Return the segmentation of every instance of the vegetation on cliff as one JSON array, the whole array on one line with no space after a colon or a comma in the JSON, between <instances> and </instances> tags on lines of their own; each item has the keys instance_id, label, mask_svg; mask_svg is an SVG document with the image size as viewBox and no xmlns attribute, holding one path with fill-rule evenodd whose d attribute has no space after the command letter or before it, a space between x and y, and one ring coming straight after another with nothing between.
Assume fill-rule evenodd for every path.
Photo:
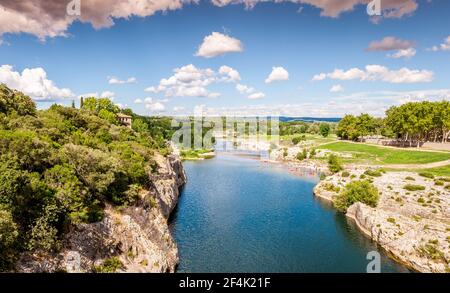
<instances>
[{"instance_id":1,"label":"vegetation on cliff","mask_svg":"<svg viewBox=\"0 0 450 293\"><path fill-rule=\"evenodd\" d=\"M10 269L19 253L26 250L39 251L50 251L57 250L68 224L95 222L102 219L103 209L106 203L120 206L133 204L141 190L150 184L148 175L154 165L153 156L155 152L166 152L164 122L140 119L141 123L136 121L133 126L136 131L119 125L114 115L120 110L109 100L91 98L85 99L81 110L55 105L44 111L38 111L34 103L28 96L0 84L0 271Z\"/></svg>"}]
</instances>

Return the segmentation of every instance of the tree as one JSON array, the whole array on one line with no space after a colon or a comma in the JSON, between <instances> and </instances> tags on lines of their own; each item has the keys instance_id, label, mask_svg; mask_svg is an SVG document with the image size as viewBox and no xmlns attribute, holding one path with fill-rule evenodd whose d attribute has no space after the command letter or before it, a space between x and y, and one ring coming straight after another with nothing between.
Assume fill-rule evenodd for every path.
<instances>
[{"instance_id":1,"label":"tree","mask_svg":"<svg viewBox=\"0 0 450 293\"><path fill-rule=\"evenodd\" d=\"M320 127L320 134L324 137L328 137L330 133L331 129L329 124L327 123L321 123L319 127Z\"/></svg>"},{"instance_id":2,"label":"tree","mask_svg":"<svg viewBox=\"0 0 450 293\"><path fill-rule=\"evenodd\" d=\"M138 118L133 120L132 125L133 130L136 130L134 131L142 133L146 133L149 131L149 127L148 127L147 123L145 123L143 119Z\"/></svg>"},{"instance_id":3,"label":"tree","mask_svg":"<svg viewBox=\"0 0 450 293\"><path fill-rule=\"evenodd\" d=\"M351 115L345 115L340 121L338 124L336 134L342 139L353 140L357 137L356 122L357 120L355 116Z\"/></svg>"},{"instance_id":4,"label":"tree","mask_svg":"<svg viewBox=\"0 0 450 293\"><path fill-rule=\"evenodd\" d=\"M0 83L0 113L10 114L14 112L21 116L30 115L36 115L36 108L35 104L29 96L27 96L20 92L9 89L6 85Z\"/></svg>"},{"instance_id":5,"label":"tree","mask_svg":"<svg viewBox=\"0 0 450 293\"><path fill-rule=\"evenodd\" d=\"M339 195L334 198L334 206L342 212L346 212L348 208L352 205L357 202L363 203L372 207L376 207L379 199L379 192L374 185L367 181L354 181L347 184L344 189Z\"/></svg>"},{"instance_id":6,"label":"tree","mask_svg":"<svg viewBox=\"0 0 450 293\"><path fill-rule=\"evenodd\" d=\"M329 170L333 173L337 173L343 170L342 163L340 159L337 155L333 154L330 154L328 158L328 166Z\"/></svg>"}]
</instances>

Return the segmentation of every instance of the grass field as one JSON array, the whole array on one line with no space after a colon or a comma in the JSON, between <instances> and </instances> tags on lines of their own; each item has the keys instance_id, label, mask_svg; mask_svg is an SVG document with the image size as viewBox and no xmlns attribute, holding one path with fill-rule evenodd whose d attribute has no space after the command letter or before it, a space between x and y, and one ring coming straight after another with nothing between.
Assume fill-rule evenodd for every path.
<instances>
[{"instance_id":1,"label":"grass field","mask_svg":"<svg viewBox=\"0 0 450 293\"><path fill-rule=\"evenodd\" d=\"M423 172L425 171L431 173L436 176L439 177L449 177L450 179L450 165L448 165L446 166L437 168L429 169L414 170L418 172Z\"/></svg>"},{"instance_id":2,"label":"grass field","mask_svg":"<svg viewBox=\"0 0 450 293\"><path fill-rule=\"evenodd\" d=\"M423 164L436 162L450 160L450 153L428 152L423 151L405 150L381 147L363 144L344 142L337 142L317 147L320 149L325 149L337 152L341 152L352 153L354 159L358 160L367 161L379 164Z\"/></svg>"}]
</instances>

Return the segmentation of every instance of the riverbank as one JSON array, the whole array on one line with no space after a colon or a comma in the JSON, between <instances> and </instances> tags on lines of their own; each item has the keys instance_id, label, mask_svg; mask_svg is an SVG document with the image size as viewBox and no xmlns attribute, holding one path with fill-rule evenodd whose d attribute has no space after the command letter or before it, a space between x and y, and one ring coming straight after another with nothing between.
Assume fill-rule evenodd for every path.
<instances>
[{"instance_id":1,"label":"riverbank","mask_svg":"<svg viewBox=\"0 0 450 293\"><path fill-rule=\"evenodd\" d=\"M408 172L387 172L378 177L371 177L373 184L380 192L380 197L377 207L373 208L361 203L355 203L347 210L346 217L353 219L362 232L379 244L399 262L416 271L428 273L441 273L450 272L449 262L450 258L450 204L449 191L442 185L436 185L434 180L420 176L416 173ZM349 170L350 175L345 177L341 173L333 175L322 181L314 188L314 195L333 203L334 198L342 188L351 181L358 180L364 174L364 169ZM417 188L407 188L413 185Z\"/></svg>"}]
</instances>

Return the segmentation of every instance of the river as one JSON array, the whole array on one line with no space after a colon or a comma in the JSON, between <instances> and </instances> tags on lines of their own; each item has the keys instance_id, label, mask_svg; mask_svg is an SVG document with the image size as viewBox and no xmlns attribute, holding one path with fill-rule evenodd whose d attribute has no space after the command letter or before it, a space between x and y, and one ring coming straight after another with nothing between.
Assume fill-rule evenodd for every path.
<instances>
[{"instance_id":1,"label":"river","mask_svg":"<svg viewBox=\"0 0 450 293\"><path fill-rule=\"evenodd\" d=\"M347 272L366 272L368 261L365 257L369 251L378 250L381 254L381 272L408 272L405 268L391 260L376 244L362 234L353 223L342 214L333 209L332 205L313 196L313 189L318 180L317 176L307 173L300 175L291 173L287 166L266 163L248 157L222 154L211 160L184 162L189 181L183 190L177 207L171 219L171 228L179 248L180 258L178 272Z\"/></svg>"}]
</instances>

